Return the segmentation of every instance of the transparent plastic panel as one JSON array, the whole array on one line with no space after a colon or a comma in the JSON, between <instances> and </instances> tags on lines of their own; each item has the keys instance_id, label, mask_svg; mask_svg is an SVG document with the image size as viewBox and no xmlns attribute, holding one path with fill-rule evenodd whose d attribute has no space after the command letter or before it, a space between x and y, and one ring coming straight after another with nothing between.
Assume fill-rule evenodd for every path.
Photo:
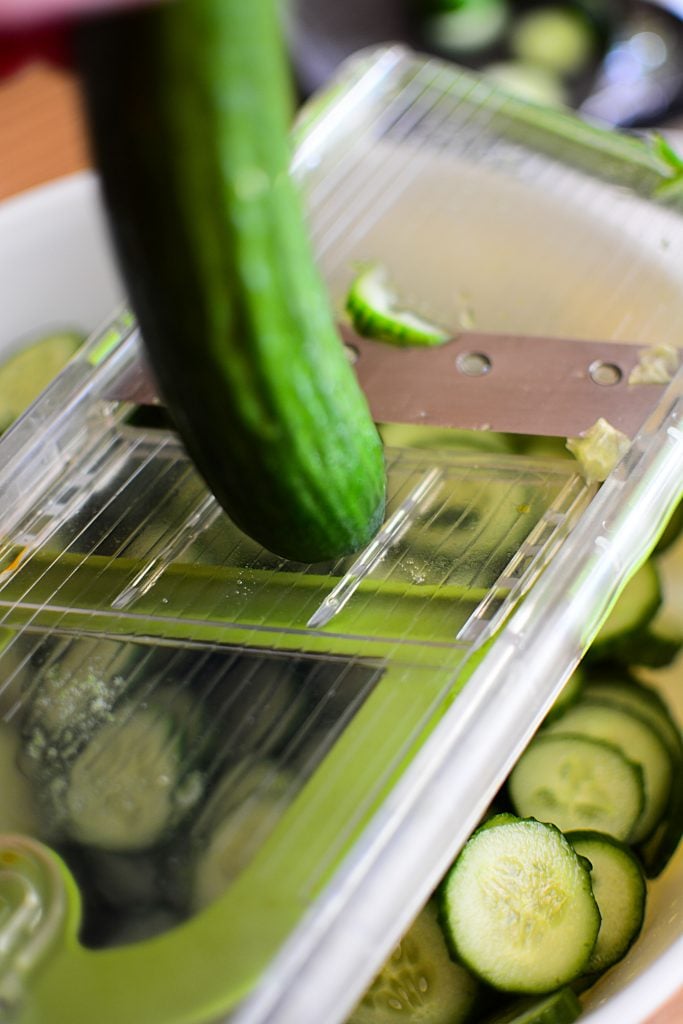
<instances>
[{"instance_id":1,"label":"transparent plastic panel","mask_svg":"<svg viewBox=\"0 0 683 1024\"><path fill-rule=\"evenodd\" d=\"M327 118L304 140L296 164L309 202L314 243L336 298L343 299L358 262L383 262L404 304L455 333L460 329L682 345L683 273L680 207L657 206L648 199L667 174L654 156L642 167L643 153L601 151L586 127L586 139L571 122L564 138L562 118L528 110L473 76L435 61L414 61L398 47L351 64L343 120L336 117L334 92ZM636 184L647 198L624 186Z\"/></svg>"}]
</instances>

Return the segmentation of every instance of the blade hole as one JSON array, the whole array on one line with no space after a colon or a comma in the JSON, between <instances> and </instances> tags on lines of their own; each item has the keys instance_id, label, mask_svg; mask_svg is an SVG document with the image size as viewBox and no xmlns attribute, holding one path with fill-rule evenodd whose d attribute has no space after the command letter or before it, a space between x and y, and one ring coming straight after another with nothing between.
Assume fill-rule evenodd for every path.
<instances>
[{"instance_id":1,"label":"blade hole","mask_svg":"<svg viewBox=\"0 0 683 1024\"><path fill-rule=\"evenodd\" d=\"M473 377L478 377L486 375L492 368L492 363L488 356L483 353L477 352L463 352L458 355L456 359L456 366L459 372L465 375Z\"/></svg>"},{"instance_id":2,"label":"blade hole","mask_svg":"<svg viewBox=\"0 0 683 1024\"><path fill-rule=\"evenodd\" d=\"M593 382L600 386L612 386L620 382L623 375L621 369L615 364L596 359L588 368L589 375Z\"/></svg>"}]
</instances>

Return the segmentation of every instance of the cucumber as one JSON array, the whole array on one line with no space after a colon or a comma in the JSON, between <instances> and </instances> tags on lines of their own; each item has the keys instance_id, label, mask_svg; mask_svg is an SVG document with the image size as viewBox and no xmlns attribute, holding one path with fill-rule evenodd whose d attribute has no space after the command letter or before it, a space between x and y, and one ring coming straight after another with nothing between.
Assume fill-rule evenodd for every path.
<instances>
[{"instance_id":1,"label":"cucumber","mask_svg":"<svg viewBox=\"0 0 683 1024\"><path fill-rule=\"evenodd\" d=\"M676 507L658 541L654 552L655 556L661 555L677 541L683 532L683 500Z\"/></svg>"},{"instance_id":2,"label":"cucumber","mask_svg":"<svg viewBox=\"0 0 683 1024\"><path fill-rule=\"evenodd\" d=\"M423 909L348 1019L347 1024L390 1024L403 1021L424 1024L459 1024L467 1018L471 1011L478 986L472 975L462 966L451 959L439 924L436 908L430 903Z\"/></svg>"},{"instance_id":3,"label":"cucumber","mask_svg":"<svg viewBox=\"0 0 683 1024\"><path fill-rule=\"evenodd\" d=\"M642 631L653 618L660 606L662 598L660 579L654 560L647 560L629 580L607 618L598 632L588 653L588 661L603 661L616 660L630 665L634 656L632 639L633 635L642 635Z\"/></svg>"},{"instance_id":4,"label":"cucumber","mask_svg":"<svg viewBox=\"0 0 683 1024\"><path fill-rule=\"evenodd\" d=\"M443 329L401 306L390 284L386 269L382 265L374 264L363 269L353 280L346 299L346 308L355 329L362 336L387 342L401 347L438 345L448 340L449 334Z\"/></svg>"},{"instance_id":5,"label":"cucumber","mask_svg":"<svg viewBox=\"0 0 683 1024\"><path fill-rule=\"evenodd\" d=\"M272 765L263 762L247 766L238 764L229 769L217 783L192 829L191 843L194 860L192 875L190 905L195 912L213 903L248 864L255 851L276 825L291 799L292 779Z\"/></svg>"},{"instance_id":6,"label":"cucumber","mask_svg":"<svg viewBox=\"0 0 683 1024\"><path fill-rule=\"evenodd\" d=\"M509 21L509 10L507 0L451 0L451 2L432 5L435 9L425 14L421 20L420 31L424 42L439 53L452 58L471 58L492 47L501 40Z\"/></svg>"},{"instance_id":7,"label":"cucumber","mask_svg":"<svg viewBox=\"0 0 683 1024\"><path fill-rule=\"evenodd\" d=\"M583 70L596 55L598 41L594 27L583 12L566 4L536 5L520 15L515 21L510 34L510 49L518 60L562 76L575 75Z\"/></svg>"},{"instance_id":8,"label":"cucumber","mask_svg":"<svg viewBox=\"0 0 683 1024\"><path fill-rule=\"evenodd\" d=\"M571 708L559 719L546 727L549 733L560 734L577 734L605 741L618 747L624 755L642 767L645 798L644 807L628 838L629 843L642 842L651 834L664 814L670 794L673 775L673 765L666 746L649 723L635 712L595 700L583 699L580 703Z\"/></svg>"},{"instance_id":9,"label":"cucumber","mask_svg":"<svg viewBox=\"0 0 683 1024\"><path fill-rule=\"evenodd\" d=\"M579 667L571 675L558 695L555 700L545 719L546 723L562 715L567 709L575 704L582 696L585 684L585 673L583 669Z\"/></svg>"},{"instance_id":10,"label":"cucumber","mask_svg":"<svg viewBox=\"0 0 683 1024\"><path fill-rule=\"evenodd\" d=\"M588 868L556 827L530 819L520 819L477 830L466 844L443 883L441 909L444 926L455 953L470 970L496 989L527 994L550 992L581 976L594 949L600 925L600 914L592 892Z\"/></svg>"},{"instance_id":11,"label":"cucumber","mask_svg":"<svg viewBox=\"0 0 683 1024\"><path fill-rule=\"evenodd\" d=\"M38 396L75 353L84 340L82 335L73 331L59 331L40 337L6 359L0 366L0 432L6 430L11 424Z\"/></svg>"},{"instance_id":12,"label":"cucumber","mask_svg":"<svg viewBox=\"0 0 683 1024\"><path fill-rule=\"evenodd\" d=\"M485 1018L484 1024L572 1024L582 1013L581 1004L573 990L567 986L541 998L533 998L525 997L517 999L501 1010Z\"/></svg>"},{"instance_id":13,"label":"cucumber","mask_svg":"<svg viewBox=\"0 0 683 1024\"><path fill-rule=\"evenodd\" d=\"M275 0L181 0L91 20L78 33L77 46L92 140L120 265L162 395L192 459L235 524L267 548L290 559L313 563L355 551L371 540L382 519L385 499L385 472L381 441L335 328L329 300L312 258L298 193L288 172L291 93ZM123 70L112 80L111 68Z\"/></svg>"},{"instance_id":14,"label":"cucumber","mask_svg":"<svg viewBox=\"0 0 683 1024\"><path fill-rule=\"evenodd\" d=\"M105 725L96 732L70 766L66 777L57 776L51 783L52 799L56 805L61 805L64 830L69 839L84 845L111 851L132 852L147 850L158 844L198 800L202 792L202 779L197 771L186 772L182 746L182 732L168 713L149 704L146 708L119 706Z\"/></svg>"},{"instance_id":15,"label":"cucumber","mask_svg":"<svg viewBox=\"0 0 683 1024\"><path fill-rule=\"evenodd\" d=\"M657 878L667 866L683 837L683 768L679 762L677 766L672 785L671 796L664 817L650 837L636 849L647 879Z\"/></svg>"},{"instance_id":16,"label":"cucumber","mask_svg":"<svg viewBox=\"0 0 683 1024\"><path fill-rule=\"evenodd\" d=\"M673 760L683 759L683 738L670 710L661 695L651 687L630 678L597 675L591 678L584 692L584 697L633 711L645 720L657 732Z\"/></svg>"},{"instance_id":17,"label":"cucumber","mask_svg":"<svg viewBox=\"0 0 683 1024\"><path fill-rule=\"evenodd\" d=\"M517 763L508 780L510 796L516 811L524 817L530 816L552 823L562 830L585 828L598 830L625 840L632 832L642 813L644 802L643 773L639 766L628 760L616 746L581 735L541 733L533 740Z\"/></svg>"},{"instance_id":18,"label":"cucumber","mask_svg":"<svg viewBox=\"0 0 683 1024\"><path fill-rule=\"evenodd\" d=\"M580 856L587 858L591 864L591 886L601 914L601 925L596 944L585 971L590 975L599 975L623 958L636 940L642 928L646 904L646 884L643 872L635 856L627 846L603 834L589 831L568 832L566 836Z\"/></svg>"}]
</instances>

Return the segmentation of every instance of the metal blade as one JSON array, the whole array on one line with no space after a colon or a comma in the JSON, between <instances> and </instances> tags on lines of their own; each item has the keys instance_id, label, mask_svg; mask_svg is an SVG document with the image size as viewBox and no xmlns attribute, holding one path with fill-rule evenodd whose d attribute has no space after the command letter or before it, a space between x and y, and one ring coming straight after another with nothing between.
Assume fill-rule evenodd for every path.
<instances>
[{"instance_id":1,"label":"metal blade","mask_svg":"<svg viewBox=\"0 0 683 1024\"><path fill-rule=\"evenodd\" d=\"M627 383L643 349L636 344L475 332L465 332L442 345L428 348L402 348L361 337L346 325L339 328L376 421L539 435L576 436L589 428L601 417L632 438L658 402L665 385ZM119 379L108 397L143 404L159 402L150 370L142 359L135 369Z\"/></svg>"},{"instance_id":2,"label":"metal blade","mask_svg":"<svg viewBox=\"0 0 683 1024\"><path fill-rule=\"evenodd\" d=\"M634 344L473 332L464 333L436 348L402 348L363 339L346 326L341 328L346 345L354 352L354 366L376 421L413 423L434 426L566 437L579 435L601 417L632 438L660 398L665 385L628 383L629 376L639 360L642 349Z\"/></svg>"}]
</instances>

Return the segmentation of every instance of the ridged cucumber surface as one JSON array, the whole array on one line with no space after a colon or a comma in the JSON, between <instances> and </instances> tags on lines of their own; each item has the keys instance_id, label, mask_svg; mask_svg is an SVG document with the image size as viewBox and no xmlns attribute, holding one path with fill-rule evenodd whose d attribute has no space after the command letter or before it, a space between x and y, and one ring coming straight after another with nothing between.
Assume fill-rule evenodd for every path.
<instances>
[{"instance_id":1,"label":"ridged cucumber surface","mask_svg":"<svg viewBox=\"0 0 683 1024\"><path fill-rule=\"evenodd\" d=\"M297 189L289 174L290 83L278 19L279 7L271 0L179 0L93 20L79 31L78 48L90 128L119 260L161 392L191 457L234 522L270 550L293 560L315 562L357 550L372 537L384 516L385 475L381 441L337 335L326 290L315 268Z\"/></svg>"}]
</instances>

